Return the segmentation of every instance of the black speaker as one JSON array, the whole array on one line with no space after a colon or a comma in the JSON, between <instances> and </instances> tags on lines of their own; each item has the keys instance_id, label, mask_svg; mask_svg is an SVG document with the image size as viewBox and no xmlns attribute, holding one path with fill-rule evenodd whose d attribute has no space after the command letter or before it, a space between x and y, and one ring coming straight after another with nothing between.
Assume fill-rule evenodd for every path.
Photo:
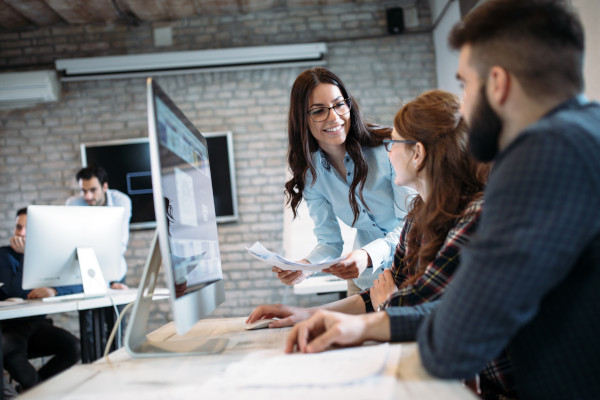
<instances>
[{"instance_id":1,"label":"black speaker","mask_svg":"<svg viewBox=\"0 0 600 400\"><path fill-rule=\"evenodd\" d=\"M400 6L395 8L391 8L386 10L387 18L387 29L390 34L399 34L403 32L404 28L404 23L403 10Z\"/></svg>"}]
</instances>

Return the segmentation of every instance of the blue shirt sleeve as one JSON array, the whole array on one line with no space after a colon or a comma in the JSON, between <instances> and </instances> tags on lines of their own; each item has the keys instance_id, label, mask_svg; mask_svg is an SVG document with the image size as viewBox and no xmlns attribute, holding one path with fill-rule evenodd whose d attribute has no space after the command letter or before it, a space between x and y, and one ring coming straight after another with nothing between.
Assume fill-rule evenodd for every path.
<instances>
[{"instance_id":1,"label":"blue shirt sleeve","mask_svg":"<svg viewBox=\"0 0 600 400\"><path fill-rule=\"evenodd\" d=\"M81 285L70 285L72 286L68 286L54 287L54 288L57 292L57 296L64 295L78 293L84 292L83 291L83 286Z\"/></svg>"},{"instance_id":2,"label":"blue shirt sleeve","mask_svg":"<svg viewBox=\"0 0 600 400\"><path fill-rule=\"evenodd\" d=\"M316 190L307 185L303 192L303 197L308 207L311 218L315 225L313 231L317 239L317 244L306 258L309 262L313 263L321 261L328 257L335 258L340 256L342 252L344 244L339 224L335 213L331 204L326 197Z\"/></svg>"},{"instance_id":3,"label":"blue shirt sleeve","mask_svg":"<svg viewBox=\"0 0 600 400\"><path fill-rule=\"evenodd\" d=\"M23 255L17 253L8 246L0 247L0 280L3 284L0 288L0 301L10 297L15 297L26 298L30 290L22 290L22 265Z\"/></svg>"}]
</instances>

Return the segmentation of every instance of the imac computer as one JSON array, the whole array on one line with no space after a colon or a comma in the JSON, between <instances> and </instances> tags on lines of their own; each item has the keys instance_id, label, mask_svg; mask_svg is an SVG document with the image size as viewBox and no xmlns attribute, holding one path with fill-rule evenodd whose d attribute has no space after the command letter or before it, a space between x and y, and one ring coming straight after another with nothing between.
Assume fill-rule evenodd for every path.
<instances>
[{"instance_id":1,"label":"imac computer","mask_svg":"<svg viewBox=\"0 0 600 400\"><path fill-rule=\"evenodd\" d=\"M158 278L159 269L162 261L166 283L170 293L170 302L177 334L182 337L199 319L207 316L225 300L215 208L211 180L210 165L206 140L163 91L151 77L147 79L148 122L152 185L156 223L156 232L138 292L138 296L126 332L126 347L132 356L142 356L213 353L223 350L226 340L215 338L189 338L185 340L153 341L146 335L149 309Z\"/></svg>"},{"instance_id":2,"label":"imac computer","mask_svg":"<svg viewBox=\"0 0 600 400\"><path fill-rule=\"evenodd\" d=\"M121 241L124 209L119 207L60 206L53 205L31 205L27 209L26 244L25 248L22 285L24 289L82 284L84 291L81 297L103 296L107 291L109 282L121 279L119 272L122 248Z\"/></svg>"}]
</instances>

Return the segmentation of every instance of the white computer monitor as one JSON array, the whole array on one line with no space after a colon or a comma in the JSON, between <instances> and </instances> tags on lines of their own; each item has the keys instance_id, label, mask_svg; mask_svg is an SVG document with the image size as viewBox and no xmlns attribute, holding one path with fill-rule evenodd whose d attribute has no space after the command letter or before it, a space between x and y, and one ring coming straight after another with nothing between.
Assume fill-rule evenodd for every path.
<instances>
[{"instance_id":1,"label":"white computer monitor","mask_svg":"<svg viewBox=\"0 0 600 400\"><path fill-rule=\"evenodd\" d=\"M141 327L147 324L149 307L143 296L152 292L158 278L158 270L161 260L165 270L164 274L170 294L170 302L177 333L182 335L201 319L211 314L225 299L215 208L211 180L210 166L206 139L202 135L155 82L150 77L147 82L148 108L148 124L153 194L156 218L156 239L147 263L134 310L127 329L126 346L132 355L208 353L222 350L223 340L205 346L179 342L180 348L171 348L165 343L149 343ZM180 293L183 284L186 288L184 292Z\"/></svg>"},{"instance_id":2,"label":"white computer monitor","mask_svg":"<svg viewBox=\"0 0 600 400\"><path fill-rule=\"evenodd\" d=\"M24 260L22 285L24 289L82 284L87 295L99 294L108 287L109 282L121 279L119 270L122 248L121 240L124 208L119 207L60 206L55 205L31 205L27 209L26 242Z\"/></svg>"}]
</instances>

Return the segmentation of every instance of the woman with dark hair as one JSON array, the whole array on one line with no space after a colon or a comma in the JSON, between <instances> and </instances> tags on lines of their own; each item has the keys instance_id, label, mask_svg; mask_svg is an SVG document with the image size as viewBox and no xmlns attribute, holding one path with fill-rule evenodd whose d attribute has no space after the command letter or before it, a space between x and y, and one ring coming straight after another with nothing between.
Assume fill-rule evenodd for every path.
<instances>
[{"instance_id":1,"label":"woman with dark hair","mask_svg":"<svg viewBox=\"0 0 600 400\"><path fill-rule=\"evenodd\" d=\"M363 273L369 267L382 270L390 265L406 212L406 198L410 191L394 184L394 172L382 143L390 135L391 129L366 123L356 101L349 93L340 79L329 70L319 67L305 71L298 76L292 86L288 125L289 144L288 163L292 176L285 186L286 199L296 217L299 204L304 198L315 226L314 231L317 238L317 246L301 262L312 263L340 256L344 245L339 226L338 218L349 226L356 228L355 250L339 263L325 270L343 279L354 279L358 289L349 281L349 293L356 292L370 287L376 274L370 269ZM273 267L279 279L284 283L290 285L300 282L306 276L300 271L286 271Z\"/></svg>"}]
</instances>

